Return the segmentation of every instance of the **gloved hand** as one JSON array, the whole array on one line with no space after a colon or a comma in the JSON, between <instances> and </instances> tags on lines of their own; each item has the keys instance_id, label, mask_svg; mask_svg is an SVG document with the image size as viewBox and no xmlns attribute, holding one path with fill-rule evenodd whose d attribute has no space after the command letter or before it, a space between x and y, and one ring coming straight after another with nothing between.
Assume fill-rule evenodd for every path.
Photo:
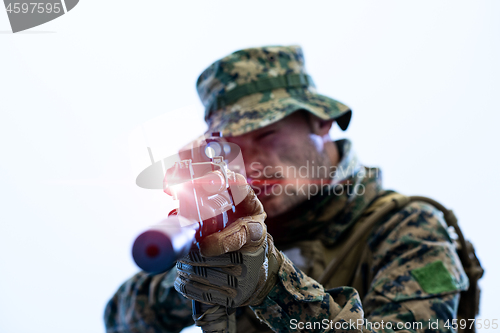
<instances>
[{"instance_id":1,"label":"gloved hand","mask_svg":"<svg viewBox=\"0 0 500 333\"><path fill-rule=\"evenodd\" d=\"M245 199L236 206L236 214L230 212L229 217L236 220L220 232L209 235L199 244L199 251L192 252L177 263L179 275L175 282L175 289L186 297L207 304L216 304L228 307L235 307L260 304L276 283L278 271L283 261L282 255L274 246L272 237L268 233L264 222L266 215L262 205L242 175L236 174L236 180L240 194L246 194Z\"/></svg>"}]
</instances>

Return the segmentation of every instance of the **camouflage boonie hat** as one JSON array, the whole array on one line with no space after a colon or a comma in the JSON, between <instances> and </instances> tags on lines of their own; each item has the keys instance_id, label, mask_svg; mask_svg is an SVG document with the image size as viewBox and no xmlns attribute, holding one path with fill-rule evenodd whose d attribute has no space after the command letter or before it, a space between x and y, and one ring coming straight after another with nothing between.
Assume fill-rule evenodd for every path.
<instances>
[{"instance_id":1,"label":"camouflage boonie hat","mask_svg":"<svg viewBox=\"0 0 500 333\"><path fill-rule=\"evenodd\" d=\"M205 120L209 127L208 132L222 132L224 136L237 136L271 124L298 110L306 110L324 120L335 119L342 130L347 129L351 116L351 110L345 105L335 100L317 93L312 79L305 71L304 60L302 49L298 46L270 46L266 47L243 49L215 62L204 71L197 80L197 90L205 109Z\"/></svg>"}]
</instances>

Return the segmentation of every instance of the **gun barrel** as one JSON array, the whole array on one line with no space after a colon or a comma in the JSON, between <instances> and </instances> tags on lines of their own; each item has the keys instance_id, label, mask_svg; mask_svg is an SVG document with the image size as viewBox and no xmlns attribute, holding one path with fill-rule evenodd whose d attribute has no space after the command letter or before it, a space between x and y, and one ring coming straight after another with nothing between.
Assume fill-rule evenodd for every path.
<instances>
[{"instance_id":1,"label":"gun barrel","mask_svg":"<svg viewBox=\"0 0 500 333\"><path fill-rule=\"evenodd\" d=\"M199 223L190 224L188 220L180 216L172 216L167 219L145 231L138 236L135 241L132 248L132 256L137 265L143 270L149 273L162 273L172 268L177 260L187 255L195 239L195 235L199 228Z\"/></svg>"}]
</instances>

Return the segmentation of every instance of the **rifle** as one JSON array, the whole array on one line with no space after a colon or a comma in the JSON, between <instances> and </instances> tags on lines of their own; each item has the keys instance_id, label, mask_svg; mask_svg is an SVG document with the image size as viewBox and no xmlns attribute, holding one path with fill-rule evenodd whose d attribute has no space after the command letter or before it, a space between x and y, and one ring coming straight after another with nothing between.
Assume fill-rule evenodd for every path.
<instances>
[{"instance_id":1,"label":"rifle","mask_svg":"<svg viewBox=\"0 0 500 333\"><path fill-rule=\"evenodd\" d=\"M223 230L229 224L227 211L235 212L237 204L243 200L246 195L240 195L235 187L235 174L228 171L230 165L234 171L245 171L241 152L238 146L231 143L223 142L219 135L212 135L205 144L179 153L179 157L187 158L180 161L174 161L172 166L167 169L163 182L164 192L172 196L174 200L179 200L179 208L172 211L167 219L140 234L135 241L132 250L133 259L139 267L147 272L157 274L164 272L174 267L176 261L187 255L197 255L196 251L189 252L207 235ZM216 332L223 332L234 331L235 322L234 315L235 309L209 305L193 301L193 317L196 322L200 322L203 331ZM147 174L147 168L137 179L137 184L154 183L150 178L153 173ZM173 159L164 159L164 166ZM154 160L150 170L156 169Z\"/></svg>"}]
</instances>

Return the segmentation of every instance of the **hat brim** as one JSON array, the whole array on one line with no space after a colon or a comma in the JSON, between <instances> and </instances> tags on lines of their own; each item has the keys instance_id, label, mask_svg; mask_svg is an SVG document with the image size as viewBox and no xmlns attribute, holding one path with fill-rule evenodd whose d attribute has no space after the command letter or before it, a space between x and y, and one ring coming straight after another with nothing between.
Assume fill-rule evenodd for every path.
<instances>
[{"instance_id":1,"label":"hat brim","mask_svg":"<svg viewBox=\"0 0 500 333\"><path fill-rule=\"evenodd\" d=\"M284 89L277 89L266 94L260 93L243 97L234 104L213 112L208 120L209 128L207 132L222 132L224 136L238 136L269 125L280 120L289 115L299 110L305 110L325 120L329 120L334 119L342 130L347 129L352 113L349 107L342 103L331 98L308 91L297 94L292 94Z\"/></svg>"}]
</instances>

